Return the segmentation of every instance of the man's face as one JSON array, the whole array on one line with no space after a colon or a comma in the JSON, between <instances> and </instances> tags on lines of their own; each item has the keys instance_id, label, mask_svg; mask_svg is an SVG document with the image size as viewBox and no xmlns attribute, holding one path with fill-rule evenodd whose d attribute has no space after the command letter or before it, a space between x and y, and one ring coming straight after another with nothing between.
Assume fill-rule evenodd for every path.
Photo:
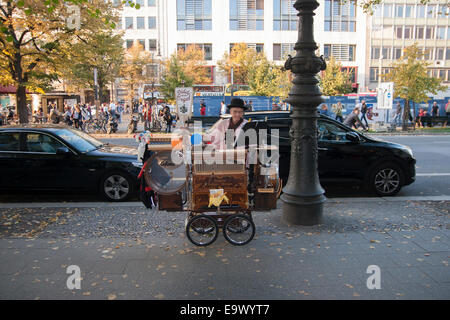
<instances>
[{"instance_id":1,"label":"man's face","mask_svg":"<svg viewBox=\"0 0 450 320\"><path fill-rule=\"evenodd\" d=\"M357 115L358 115L360 111L358 110L360 109L358 109L353 112Z\"/></svg>"},{"instance_id":2,"label":"man's face","mask_svg":"<svg viewBox=\"0 0 450 320\"><path fill-rule=\"evenodd\" d=\"M232 119L232 120L235 124L237 122L243 117L244 111L242 108L232 108L231 107L230 112Z\"/></svg>"}]
</instances>

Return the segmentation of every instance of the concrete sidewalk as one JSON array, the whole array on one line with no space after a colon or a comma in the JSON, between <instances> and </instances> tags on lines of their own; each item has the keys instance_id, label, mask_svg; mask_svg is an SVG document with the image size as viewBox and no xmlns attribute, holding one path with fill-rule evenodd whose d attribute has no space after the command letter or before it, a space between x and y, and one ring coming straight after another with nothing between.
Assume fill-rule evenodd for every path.
<instances>
[{"instance_id":1,"label":"concrete sidewalk","mask_svg":"<svg viewBox=\"0 0 450 320\"><path fill-rule=\"evenodd\" d=\"M326 202L322 225L312 227L289 226L282 219L281 208L268 212L253 212L257 231L254 240L246 246L236 247L226 242L221 234L215 243L205 248L194 247L184 235L185 213L170 213L147 210L141 206L74 208L1 208L0 230L0 299L257 299L450 299L450 274L448 265L450 256L450 201L367 201ZM69 275L65 272L70 264L81 268L81 290L69 290L66 285ZM367 289L367 279L372 275L366 272L371 264L380 267L381 289Z\"/></svg>"}]
</instances>

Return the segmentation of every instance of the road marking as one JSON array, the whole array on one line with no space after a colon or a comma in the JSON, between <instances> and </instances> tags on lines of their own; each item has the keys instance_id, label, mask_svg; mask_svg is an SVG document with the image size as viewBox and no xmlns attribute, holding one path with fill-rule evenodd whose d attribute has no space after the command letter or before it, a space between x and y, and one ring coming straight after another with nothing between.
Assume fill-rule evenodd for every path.
<instances>
[{"instance_id":1,"label":"road marking","mask_svg":"<svg viewBox=\"0 0 450 320\"><path fill-rule=\"evenodd\" d=\"M416 173L416 176L450 176L450 173Z\"/></svg>"}]
</instances>

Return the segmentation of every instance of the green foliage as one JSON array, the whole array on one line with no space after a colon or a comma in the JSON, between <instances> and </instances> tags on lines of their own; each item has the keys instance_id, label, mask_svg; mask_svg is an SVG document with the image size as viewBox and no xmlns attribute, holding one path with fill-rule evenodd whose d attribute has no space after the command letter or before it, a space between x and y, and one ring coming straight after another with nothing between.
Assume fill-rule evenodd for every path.
<instances>
[{"instance_id":1,"label":"green foliage","mask_svg":"<svg viewBox=\"0 0 450 320\"><path fill-rule=\"evenodd\" d=\"M175 88L184 86L188 87L192 86L194 82L193 78L186 75L180 62L177 58L176 54L172 54L169 60L165 64L165 68L162 75L161 84L161 91L164 95L165 98L169 101L175 101Z\"/></svg>"},{"instance_id":2,"label":"green foliage","mask_svg":"<svg viewBox=\"0 0 450 320\"><path fill-rule=\"evenodd\" d=\"M440 91L445 90L446 87L441 85L441 80L437 78L429 77L427 73L428 61L422 60L423 54L416 44L413 45L405 48L401 59L393 63L392 68L388 74L382 75L385 81L390 81L394 82L394 95L397 97L412 101L416 103L420 103L428 100L428 94L436 94Z\"/></svg>"},{"instance_id":3,"label":"green foliage","mask_svg":"<svg viewBox=\"0 0 450 320\"><path fill-rule=\"evenodd\" d=\"M285 71L274 63L269 61L268 60L264 54L259 62L256 65L249 73L248 78L248 82L253 94L265 96L276 96L283 100L283 99L287 98L289 92L292 85L289 77L290 73L289 71Z\"/></svg>"},{"instance_id":4,"label":"green foliage","mask_svg":"<svg viewBox=\"0 0 450 320\"><path fill-rule=\"evenodd\" d=\"M352 92L351 81L348 73L341 71L342 65L338 62L331 56L326 69L322 73L319 80L319 85L324 96L334 96L348 93Z\"/></svg>"}]
</instances>

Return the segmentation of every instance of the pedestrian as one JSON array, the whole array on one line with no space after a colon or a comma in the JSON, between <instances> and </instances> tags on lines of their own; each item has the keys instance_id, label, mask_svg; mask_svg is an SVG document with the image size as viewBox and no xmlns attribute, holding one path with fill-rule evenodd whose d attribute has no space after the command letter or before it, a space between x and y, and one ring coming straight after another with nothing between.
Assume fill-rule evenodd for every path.
<instances>
[{"instance_id":1,"label":"pedestrian","mask_svg":"<svg viewBox=\"0 0 450 320\"><path fill-rule=\"evenodd\" d=\"M402 107L400 103L401 102L397 102L396 109L396 113L394 117L393 122L398 125L399 124L401 123L401 121Z\"/></svg>"},{"instance_id":2,"label":"pedestrian","mask_svg":"<svg viewBox=\"0 0 450 320\"><path fill-rule=\"evenodd\" d=\"M200 115L202 116L206 116L206 105L203 103L201 103L200 108Z\"/></svg>"},{"instance_id":3,"label":"pedestrian","mask_svg":"<svg viewBox=\"0 0 450 320\"><path fill-rule=\"evenodd\" d=\"M419 111L418 116L416 118L416 123L418 127L419 128L423 128L422 119L422 118L425 114L425 112L423 108L420 108Z\"/></svg>"},{"instance_id":4,"label":"pedestrian","mask_svg":"<svg viewBox=\"0 0 450 320\"><path fill-rule=\"evenodd\" d=\"M350 126L348 127L357 129L360 125L363 129L363 130L367 130L366 128L358 116L360 112L359 108L357 107L355 107L351 113L346 117L343 123L345 125Z\"/></svg>"},{"instance_id":5,"label":"pedestrian","mask_svg":"<svg viewBox=\"0 0 450 320\"><path fill-rule=\"evenodd\" d=\"M333 105L332 108L332 112L336 113L335 114L335 119L342 123L343 121L343 107L341 102L339 101L338 103Z\"/></svg>"},{"instance_id":6,"label":"pedestrian","mask_svg":"<svg viewBox=\"0 0 450 320\"><path fill-rule=\"evenodd\" d=\"M250 100L248 106L248 110L246 111L251 112L253 111L253 107L252 100Z\"/></svg>"},{"instance_id":7,"label":"pedestrian","mask_svg":"<svg viewBox=\"0 0 450 320\"><path fill-rule=\"evenodd\" d=\"M169 107L166 107L164 115L164 121L165 121L167 126L166 129L166 133L171 133L171 126L173 121L173 117L170 111Z\"/></svg>"},{"instance_id":8,"label":"pedestrian","mask_svg":"<svg viewBox=\"0 0 450 320\"><path fill-rule=\"evenodd\" d=\"M82 125L82 114L81 109L78 103L75 106L73 111L72 118L75 128L80 129L81 129Z\"/></svg>"},{"instance_id":9,"label":"pedestrian","mask_svg":"<svg viewBox=\"0 0 450 320\"><path fill-rule=\"evenodd\" d=\"M432 113L432 117L437 117L439 114L439 106L438 106L436 101L434 102L433 103L431 113Z\"/></svg>"},{"instance_id":10,"label":"pedestrian","mask_svg":"<svg viewBox=\"0 0 450 320\"><path fill-rule=\"evenodd\" d=\"M152 118L152 110L151 105L147 103L143 111L144 123L144 130L146 131L150 130L150 126Z\"/></svg>"},{"instance_id":11,"label":"pedestrian","mask_svg":"<svg viewBox=\"0 0 450 320\"><path fill-rule=\"evenodd\" d=\"M359 107L357 108L360 110L361 114L361 121L363 121L364 120L366 124L366 127L368 127L368 122L366 116L368 109L365 100L362 100L362 101Z\"/></svg>"},{"instance_id":12,"label":"pedestrian","mask_svg":"<svg viewBox=\"0 0 450 320\"><path fill-rule=\"evenodd\" d=\"M227 111L226 105L224 101L221 101L221 104L220 115L225 115Z\"/></svg>"},{"instance_id":13,"label":"pedestrian","mask_svg":"<svg viewBox=\"0 0 450 320\"><path fill-rule=\"evenodd\" d=\"M138 110L139 118L141 122L145 122L144 121L143 115L144 107L142 103L139 103L137 110Z\"/></svg>"},{"instance_id":14,"label":"pedestrian","mask_svg":"<svg viewBox=\"0 0 450 320\"><path fill-rule=\"evenodd\" d=\"M329 114L328 109L326 104L322 104L321 109L319 111L320 114L327 116L329 116Z\"/></svg>"}]
</instances>

